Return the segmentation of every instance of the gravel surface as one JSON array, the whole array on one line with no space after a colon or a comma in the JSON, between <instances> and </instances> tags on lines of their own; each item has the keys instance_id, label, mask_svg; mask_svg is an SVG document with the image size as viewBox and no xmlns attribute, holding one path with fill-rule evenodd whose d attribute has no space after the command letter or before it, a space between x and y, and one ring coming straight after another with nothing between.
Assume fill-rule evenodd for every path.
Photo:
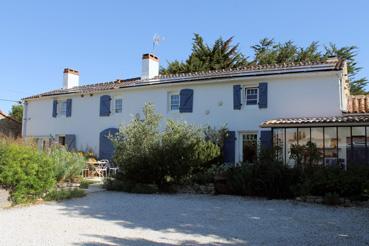
<instances>
[{"instance_id":1,"label":"gravel surface","mask_svg":"<svg viewBox=\"0 0 369 246\"><path fill-rule=\"evenodd\" d=\"M0 210L0 245L192 245L196 244L211 245L344 245L369 245L369 209L361 208L337 208L289 201L265 200L227 196L187 195L143 195L112 192L99 192L88 194L85 198L75 199L60 203L50 203L25 207Z\"/></svg>"}]
</instances>

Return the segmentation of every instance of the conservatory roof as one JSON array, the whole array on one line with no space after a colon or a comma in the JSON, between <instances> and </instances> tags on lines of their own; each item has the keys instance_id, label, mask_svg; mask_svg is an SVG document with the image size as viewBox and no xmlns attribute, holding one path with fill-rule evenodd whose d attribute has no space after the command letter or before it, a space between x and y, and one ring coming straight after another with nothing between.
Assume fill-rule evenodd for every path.
<instances>
[{"instance_id":1,"label":"conservatory roof","mask_svg":"<svg viewBox=\"0 0 369 246\"><path fill-rule=\"evenodd\" d=\"M263 128L290 127L294 127L315 126L337 126L360 125L369 125L369 114L347 114L342 116L322 117L309 117L287 118L283 118L268 120L262 123L261 126Z\"/></svg>"}]
</instances>

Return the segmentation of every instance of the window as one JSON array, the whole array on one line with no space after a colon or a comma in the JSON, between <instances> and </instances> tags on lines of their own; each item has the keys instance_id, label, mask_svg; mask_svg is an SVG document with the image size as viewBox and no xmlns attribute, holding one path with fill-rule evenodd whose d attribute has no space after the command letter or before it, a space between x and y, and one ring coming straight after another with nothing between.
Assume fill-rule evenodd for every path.
<instances>
[{"instance_id":1,"label":"window","mask_svg":"<svg viewBox=\"0 0 369 246\"><path fill-rule=\"evenodd\" d=\"M59 109L57 110L59 110L58 115L65 116L67 111L67 101L60 101L58 105L59 105Z\"/></svg>"},{"instance_id":2,"label":"window","mask_svg":"<svg viewBox=\"0 0 369 246\"><path fill-rule=\"evenodd\" d=\"M115 113L122 113L123 107L123 100L120 98L116 99L115 100Z\"/></svg>"},{"instance_id":3,"label":"window","mask_svg":"<svg viewBox=\"0 0 369 246\"><path fill-rule=\"evenodd\" d=\"M243 162L251 163L255 163L257 158L257 134L255 133L244 133L246 134L242 134L242 158Z\"/></svg>"},{"instance_id":4,"label":"window","mask_svg":"<svg viewBox=\"0 0 369 246\"><path fill-rule=\"evenodd\" d=\"M58 139L58 143L63 146L65 146L66 141L65 136L59 136Z\"/></svg>"},{"instance_id":5,"label":"window","mask_svg":"<svg viewBox=\"0 0 369 246\"><path fill-rule=\"evenodd\" d=\"M325 152L324 164L327 166L336 166L338 165L337 160L337 147L338 142L337 135L337 128L335 127L325 127L324 130L324 154Z\"/></svg>"},{"instance_id":6,"label":"window","mask_svg":"<svg viewBox=\"0 0 369 246\"><path fill-rule=\"evenodd\" d=\"M257 105L258 101L258 88L246 88L245 91L246 105Z\"/></svg>"},{"instance_id":7,"label":"window","mask_svg":"<svg viewBox=\"0 0 369 246\"><path fill-rule=\"evenodd\" d=\"M179 110L180 102L180 97L178 93L170 93L169 96L169 110L172 111L177 111Z\"/></svg>"},{"instance_id":8,"label":"window","mask_svg":"<svg viewBox=\"0 0 369 246\"><path fill-rule=\"evenodd\" d=\"M286 131L286 161L287 165L291 166L292 168L295 164L295 160L291 158L291 149L292 145L298 144L297 143L297 129L295 128L287 128Z\"/></svg>"}]
</instances>

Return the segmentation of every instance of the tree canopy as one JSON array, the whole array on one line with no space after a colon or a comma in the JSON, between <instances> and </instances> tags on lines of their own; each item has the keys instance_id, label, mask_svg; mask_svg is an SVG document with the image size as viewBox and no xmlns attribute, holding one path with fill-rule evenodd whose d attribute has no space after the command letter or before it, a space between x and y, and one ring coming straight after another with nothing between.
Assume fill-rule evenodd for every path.
<instances>
[{"instance_id":1,"label":"tree canopy","mask_svg":"<svg viewBox=\"0 0 369 246\"><path fill-rule=\"evenodd\" d=\"M16 120L20 122L22 122L23 114L23 105L17 104L15 105L13 105L10 112L9 111L9 116L10 116Z\"/></svg>"},{"instance_id":2,"label":"tree canopy","mask_svg":"<svg viewBox=\"0 0 369 246\"><path fill-rule=\"evenodd\" d=\"M312 62L323 61L332 56L336 56L347 61L350 84L350 90L352 94L366 94L365 86L368 84L367 78L357 78L358 73L362 68L357 65L356 59L358 47L354 46L337 47L333 42L326 45L320 46L318 41L311 42L308 46L304 47L297 46L294 42L290 40L285 42L276 42L274 39L266 38L261 39L257 44L251 46L253 60L249 60L239 49L239 44L233 44L233 37L224 40L220 36L211 47L204 42L203 38L198 34L194 34L192 47L192 51L188 58L184 62L176 60L168 63L167 68L161 68L161 74L170 74L194 72L243 67L249 65L260 65L284 63L295 62Z\"/></svg>"}]
</instances>

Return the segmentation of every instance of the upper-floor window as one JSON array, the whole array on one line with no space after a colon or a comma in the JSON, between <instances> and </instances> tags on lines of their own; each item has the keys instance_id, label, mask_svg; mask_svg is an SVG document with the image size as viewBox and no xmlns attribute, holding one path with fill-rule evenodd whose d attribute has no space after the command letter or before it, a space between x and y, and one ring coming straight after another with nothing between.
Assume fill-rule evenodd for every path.
<instances>
[{"instance_id":1,"label":"upper-floor window","mask_svg":"<svg viewBox=\"0 0 369 246\"><path fill-rule=\"evenodd\" d=\"M114 112L117 113L122 113L123 107L123 99L121 98L116 98L114 101Z\"/></svg>"},{"instance_id":2,"label":"upper-floor window","mask_svg":"<svg viewBox=\"0 0 369 246\"><path fill-rule=\"evenodd\" d=\"M258 88L245 88L245 93L246 105L257 105L258 101Z\"/></svg>"},{"instance_id":3,"label":"upper-floor window","mask_svg":"<svg viewBox=\"0 0 369 246\"><path fill-rule=\"evenodd\" d=\"M179 110L180 102L180 97L178 93L169 93L169 110L172 111L177 111Z\"/></svg>"},{"instance_id":4,"label":"upper-floor window","mask_svg":"<svg viewBox=\"0 0 369 246\"><path fill-rule=\"evenodd\" d=\"M67 111L67 101L65 100L66 101L61 101L58 103L59 107L58 112L59 110L58 115L63 116L65 116Z\"/></svg>"}]
</instances>

